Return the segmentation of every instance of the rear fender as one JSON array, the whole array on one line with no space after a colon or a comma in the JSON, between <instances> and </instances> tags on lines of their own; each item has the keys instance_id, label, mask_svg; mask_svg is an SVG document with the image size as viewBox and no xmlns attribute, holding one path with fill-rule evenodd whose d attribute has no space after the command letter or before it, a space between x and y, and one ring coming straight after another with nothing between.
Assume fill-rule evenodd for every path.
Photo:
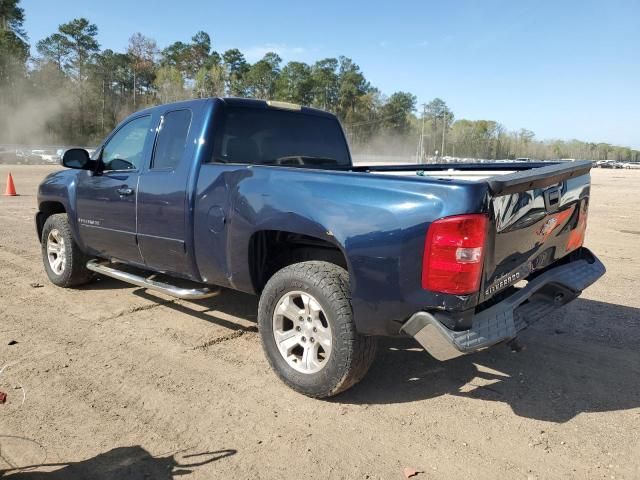
<instances>
[{"instance_id":1,"label":"rear fender","mask_svg":"<svg viewBox=\"0 0 640 480\"><path fill-rule=\"evenodd\" d=\"M473 294L462 297L447 296L423 290L420 281L425 237L430 222L444 216L483 211L487 206L486 184L477 183L453 184L415 177L402 179L380 175L305 170L292 168L250 167L240 171L222 173L216 183L225 185L225 191L231 193L220 238L224 236L226 280L230 286L239 290L255 293L248 261L250 238L259 230L280 230L315 237L336 245L344 255L349 270L355 322L359 332L371 335L398 334L399 324L416 311L429 306L466 310L478 300ZM205 202L198 207L209 210L205 203L215 195L215 188L207 188L201 197ZM226 165L222 170L234 168Z\"/></svg>"}]
</instances>

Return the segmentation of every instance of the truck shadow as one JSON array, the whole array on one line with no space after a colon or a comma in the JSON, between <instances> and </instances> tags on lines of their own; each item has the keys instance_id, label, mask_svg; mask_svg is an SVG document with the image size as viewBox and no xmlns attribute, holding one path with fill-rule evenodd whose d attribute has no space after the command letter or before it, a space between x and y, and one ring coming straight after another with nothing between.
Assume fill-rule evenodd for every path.
<instances>
[{"instance_id":1,"label":"truck shadow","mask_svg":"<svg viewBox=\"0 0 640 480\"><path fill-rule=\"evenodd\" d=\"M219 295L209 299L190 301L164 303L164 307L169 308L179 313L187 315L233 330L243 330L249 332L258 332L257 325L244 326L240 323L232 319L234 318L257 324L258 297L240 292L226 289ZM160 298L144 289L133 290L133 294L147 301L158 302Z\"/></svg>"},{"instance_id":2,"label":"truck shadow","mask_svg":"<svg viewBox=\"0 0 640 480\"><path fill-rule=\"evenodd\" d=\"M81 290L89 291L100 290L122 290L129 289L132 287L130 284L111 278L104 276L96 276L90 283L76 287L74 289Z\"/></svg>"},{"instance_id":3,"label":"truck shadow","mask_svg":"<svg viewBox=\"0 0 640 480\"><path fill-rule=\"evenodd\" d=\"M88 479L103 480L130 480L148 478L156 480L169 480L192 473L193 469L222 459L236 454L237 450L229 449L216 451L182 455L180 460L176 459L176 454L155 457L140 446L114 448L91 458L77 462L61 463L46 463L7 470L0 470L0 477L21 480L83 480ZM43 469L50 471L36 471Z\"/></svg>"},{"instance_id":4,"label":"truck shadow","mask_svg":"<svg viewBox=\"0 0 640 480\"><path fill-rule=\"evenodd\" d=\"M640 309L582 299L578 300L525 331L519 337L526 348L523 352L514 353L504 346L497 346L487 351L440 363L431 357L412 339L382 339L376 360L364 380L358 385L336 398L336 402L360 404L391 404L418 401L445 395L507 403L518 416L561 423L569 420L581 413L626 410L640 407L640 392L636 379L640 377Z\"/></svg>"},{"instance_id":5,"label":"truck shadow","mask_svg":"<svg viewBox=\"0 0 640 480\"><path fill-rule=\"evenodd\" d=\"M513 411L520 416L562 423L581 413L623 410L640 407L640 393L634 380L640 376L640 309L584 299L578 299L521 333L519 338L526 348L524 352L514 353L504 346L498 346L481 353L465 356L446 362L439 362L426 353L417 342L409 338L380 338L378 355L371 369L362 382L334 399L336 403L369 404L392 404L412 402L448 395L509 404ZM233 319L256 323L257 297L225 289L218 297L195 302L174 302L164 306L185 314L234 330L257 331L256 325L244 326ZM159 300L153 295L140 288L133 293L148 300Z\"/></svg>"}]
</instances>

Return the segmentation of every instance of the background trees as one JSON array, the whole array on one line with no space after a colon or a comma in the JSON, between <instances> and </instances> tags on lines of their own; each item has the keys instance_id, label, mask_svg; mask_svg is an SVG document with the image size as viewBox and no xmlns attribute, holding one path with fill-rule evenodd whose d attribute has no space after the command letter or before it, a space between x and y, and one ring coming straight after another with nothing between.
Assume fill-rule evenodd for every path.
<instances>
[{"instance_id":1,"label":"background trees","mask_svg":"<svg viewBox=\"0 0 640 480\"><path fill-rule=\"evenodd\" d=\"M540 141L530 130L508 131L497 121L457 119L446 103L440 97L418 106L415 94L399 91L387 96L371 85L358 65L349 57L325 58L310 64L293 60L285 64L276 53L271 52L251 65L239 49L230 49L218 54L210 35L203 31L196 32L189 41L177 41L159 50L155 40L137 32L130 37L126 51L101 50L98 41L98 27L84 18L76 18L59 26L57 31L35 43L34 56L30 57L28 38L24 28L24 12L19 6L19 0L1 0L0 8L0 143L95 144L121 120L131 112L159 103L214 96L240 96L287 101L332 111L340 118L353 149L360 152L420 157L449 156L493 159L526 157L538 159L565 158L613 159L624 161L640 161L640 151L608 144L558 140Z\"/></svg>"},{"instance_id":2,"label":"background trees","mask_svg":"<svg viewBox=\"0 0 640 480\"><path fill-rule=\"evenodd\" d=\"M266 54L263 58L248 68L244 79L244 89L245 95L256 98L273 99L276 95L276 85L277 81L280 76L280 64L282 60L277 54L271 52Z\"/></svg>"},{"instance_id":3,"label":"background trees","mask_svg":"<svg viewBox=\"0 0 640 480\"><path fill-rule=\"evenodd\" d=\"M25 63L29 54L28 38L23 28L24 18L24 11L18 7L19 0L4 0L0 5L0 86L6 88L12 86L12 82L24 75Z\"/></svg>"},{"instance_id":4,"label":"background trees","mask_svg":"<svg viewBox=\"0 0 640 480\"><path fill-rule=\"evenodd\" d=\"M23 28L24 18L24 11L18 7L19 0L5 0L0 3L0 111L6 112L11 111L22 101L22 95L20 83L26 74L26 64L29 54L28 38ZM0 131L4 131L6 135L15 135L15 130L11 125L10 119L5 115L0 115Z\"/></svg>"},{"instance_id":5,"label":"background trees","mask_svg":"<svg viewBox=\"0 0 640 480\"><path fill-rule=\"evenodd\" d=\"M407 92L397 92L392 95L389 98L380 109L381 123L381 127L394 134L403 136L412 133L412 127L410 119L416 107L417 100L415 95Z\"/></svg>"},{"instance_id":6,"label":"background trees","mask_svg":"<svg viewBox=\"0 0 640 480\"><path fill-rule=\"evenodd\" d=\"M138 32L134 34L130 37L127 51L133 79L132 92L132 97L134 109L137 108L139 92L146 96L152 92L153 83L155 72L155 64L157 52L157 46L155 40L147 37Z\"/></svg>"},{"instance_id":7,"label":"background trees","mask_svg":"<svg viewBox=\"0 0 640 480\"><path fill-rule=\"evenodd\" d=\"M244 55L237 49L231 49L224 52L222 56L224 71L225 71L226 91L228 95L235 96L244 96L248 93L246 91L247 75L250 69L249 65L246 61Z\"/></svg>"}]
</instances>

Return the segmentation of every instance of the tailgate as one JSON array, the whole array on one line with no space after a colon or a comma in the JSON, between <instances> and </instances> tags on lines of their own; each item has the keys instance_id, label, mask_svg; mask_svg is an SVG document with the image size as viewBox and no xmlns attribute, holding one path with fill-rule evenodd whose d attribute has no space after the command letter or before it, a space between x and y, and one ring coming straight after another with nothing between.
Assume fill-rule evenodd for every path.
<instances>
[{"instance_id":1,"label":"tailgate","mask_svg":"<svg viewBox=\"0 0 640 480\"><path fill-rule=\"evenodd\" d=\"M487 179L491 195L490 202L491 225L486 246L484 267L479 302L483 302L526 278L532 273L545 267L580 247L584 238L589 197L591 162L568 162L517 172L511 174Z\"/></svg>"}]
</instances>

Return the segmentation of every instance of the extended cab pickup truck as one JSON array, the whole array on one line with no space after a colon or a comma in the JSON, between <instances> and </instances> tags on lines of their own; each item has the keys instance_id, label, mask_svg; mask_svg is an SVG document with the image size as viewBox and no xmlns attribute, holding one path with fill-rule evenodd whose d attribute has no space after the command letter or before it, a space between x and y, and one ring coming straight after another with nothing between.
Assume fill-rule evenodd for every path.
<instances>
[{"instance_id":1,"label":"extended cab pickup truck","mask_svg":"<svg viewBox=\"0 0 640 480\"><path fill-rule=\"evenodd\" d=\"M71 169L50 174L39 187L36 223L46 271L53 284L69 288L89 282L98 273L181 298L195 300L210 297L227 288L260 295L258 322L264 352L276 373L290 388L320 399L345 390L363 378L375 356L377 336L411 335L435 358L443 360L515 340L519 330L574 299L606 271L601 263L583 244L590 193L590 162L354 166L340 122L330 113L280 102L212 98L158 106L134 114L121 123L91 157L82 149L66 150L62 164Z\"/></svg>"}]
</instances>

